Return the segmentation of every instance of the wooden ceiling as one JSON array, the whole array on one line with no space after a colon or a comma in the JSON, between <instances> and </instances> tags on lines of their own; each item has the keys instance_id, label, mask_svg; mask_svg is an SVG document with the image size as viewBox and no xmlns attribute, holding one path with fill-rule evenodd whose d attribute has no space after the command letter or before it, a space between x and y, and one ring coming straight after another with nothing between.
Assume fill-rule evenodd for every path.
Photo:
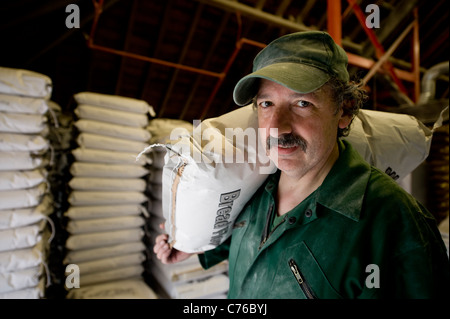
<instances>
[{"instance_id":1,"label":"wooden ceiling","mask_svg":"<svg viewBox=\"0 0 450 319\"><path fill-rule=\"evenodd\" d=\"M154 107L158 117L174 118L188 121L216 116L235 109L231 94L237 81L251 71L252 61L263 45L282 35L299 30L327 30L327 0L94 0L65 1L45 0L4 0L0 5L1 31L3 41L0 66L28 69L43 73L51 77L54 85L52 99L69 112L74 107L73 94L84 91L121 95L145 100ZM420 45L420 77L433 65L449 59L448 1L398 0L376 1L356 1L363 12L368 4L376 4L380 10L380 28L372 29L386 52L414 19L414 12L417 7ZM373 45L350 5L351 1L340 0L342 16L342 45L347 52L374 63L379 59ZM366 107L374 109L402 104L397 88L386 73L377 73L367 84L371 97ZM410 31L388 60L396 70L411 72L413 59L413 37ZM67 4L76 4L80 10L80 28L66 28L65 21L69 14L65 11ZM436 97L448 99L448 76L440 77ZM362 78L368 73L368 69L352 63L349 67L352 78ZM410 99L414 100L414 81L402 80ZM95 14L95 5L101 6L102 11Z\"/></svg>"}]
</instances>

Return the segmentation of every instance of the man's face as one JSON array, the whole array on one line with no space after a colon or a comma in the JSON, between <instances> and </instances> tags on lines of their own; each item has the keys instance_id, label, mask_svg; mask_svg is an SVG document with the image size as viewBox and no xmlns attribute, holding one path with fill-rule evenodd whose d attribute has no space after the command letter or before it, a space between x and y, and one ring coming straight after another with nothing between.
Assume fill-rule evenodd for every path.
<instances>
[{"instance_id":1,"label":"man's face","mask_svg":"<svg viewBox=\"0 0 450 319\"><path fill-rule=\"evenodd\" d=\"M262 136L261 137L269 156L280 170L291 175L297 175L302 176L312 169L320 169L327 161L332 151L336 149L337 133L338 126L344 129L350 122L350 117L342 117L342 109L336 115L336 105L331 99L330 89L325 86L311 93L305 94L300 94L272 81L262 79L256 99L259 126ZM270 129L277 129L277 135L272 135ZM269 139L269 145L266 144Z\"/></svg>"}]
</instances>

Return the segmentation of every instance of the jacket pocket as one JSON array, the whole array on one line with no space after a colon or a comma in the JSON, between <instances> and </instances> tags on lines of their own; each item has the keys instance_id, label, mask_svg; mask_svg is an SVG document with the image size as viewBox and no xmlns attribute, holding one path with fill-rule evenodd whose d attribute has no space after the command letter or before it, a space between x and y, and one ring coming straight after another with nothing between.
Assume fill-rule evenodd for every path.
<instances>
[{"instance_id":1,"label":"jacket pocket","mask_svg":"<svg viewBox=\"0 0 450 319\"><path fill-rule=\"evenodd\" d=\"M319 299L341 299L342 297L332 286L323 272L320 266L305 243L301 242L287 247L281 252L277 267L276 274L271 286L271 291L276 291L280 298Z\"/></svg>"},{"instance_id":2,"label":"jacket pocket","mask_svg":"<svg viewBox=\"0 0 450 319\"><path fill-rule=\"evenodd\" d=\"M308 299L317 299L314 294L311 288L306 280L304 276L301 272L297 264L294 259L289 259L288 264L294 276L303 292L307 298Z\"/></svg>"}]
</instances>

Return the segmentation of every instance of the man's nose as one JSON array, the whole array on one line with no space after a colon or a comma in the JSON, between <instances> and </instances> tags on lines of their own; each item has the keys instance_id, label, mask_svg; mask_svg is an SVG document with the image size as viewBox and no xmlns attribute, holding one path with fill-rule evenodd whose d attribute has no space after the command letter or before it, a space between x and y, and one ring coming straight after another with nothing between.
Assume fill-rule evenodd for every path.
<instances>
[{"instance_id":1,"label":"man's nose","mask_svg":"<svg viewBox=\"0 0 450 319\"><path fill-rule=\"evenodd\" d=\"M291 133L292 131L292 126L291 124L292 118L288 111L286 108L282 108L280 107L275 109L272 115L270 124L270 128L274 128L278 129L278 135L281 135L287 133Z\"/></svg>"}]
</instances>

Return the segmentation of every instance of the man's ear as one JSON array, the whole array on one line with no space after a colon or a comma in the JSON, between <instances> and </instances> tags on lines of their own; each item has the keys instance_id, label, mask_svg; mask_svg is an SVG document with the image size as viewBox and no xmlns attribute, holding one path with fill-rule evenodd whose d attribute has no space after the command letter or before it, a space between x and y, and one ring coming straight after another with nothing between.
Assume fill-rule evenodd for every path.
<instances>
[{"instance_id":1,"label":"man's ear","mask_svg":"<svg viewBox=\"0 0 450 319\"><path fill-rule=\"evenodd\" d=\"M350 110L353 108L353 104L356 102L349 100L345 100L342 105L342 107L339 113L340 113L340 116L338 125L340 129L344 129L349 126L353 119L354 115L350 113L343 111L346 110Z\"/></svg>"},{"instance_id":2,"label":"man's ear","mask_svg":"<svg viewBox=\"0 0 450 319\"><path fill-rule=\"evenodd\" d=\"M340 129L345 129L350 124L352 120L352 116L350 115L341 115L338 125Z\"/></svg>"}]
</instances>

